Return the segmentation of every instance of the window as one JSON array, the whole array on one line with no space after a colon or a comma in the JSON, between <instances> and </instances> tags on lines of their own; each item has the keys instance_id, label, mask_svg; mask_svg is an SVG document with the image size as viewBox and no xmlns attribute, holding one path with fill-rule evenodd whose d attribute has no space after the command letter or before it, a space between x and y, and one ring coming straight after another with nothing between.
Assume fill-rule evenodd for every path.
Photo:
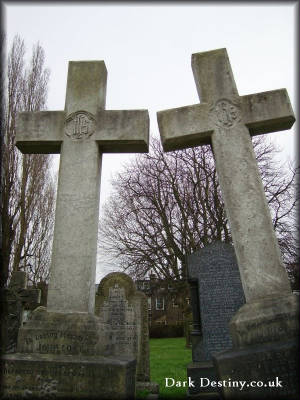
<instances>
[{"instance_id":1,"label":"window","mask_svg":"<svg viewBox=\"0 0 300 400\"><path fill-rule=\"evenodd\" d=\"M164 298L162 297L157 297L156 300L156 310L164 310Z\"/></svg>"},{"instance_id":2,"label":"window","mask_svg":"<svg viewBox=\"0 0 300 400\"><path fill-rule=\"evenodd\" d=\"M144 281L142 287L144 289L149 289L150 287L150 286L148 281Z\"/></svg>"},{"instance_id":3,"label":"window","mask_svg":"<svg viewBox=\"0 0 300 400\"><path fill-rule=\"evenodd\" d=\"M148 310L151 310L151 297L148 297Z\"/></svg>"},{"instance_id":4,"label":"window","mask_svg":"<svg viewBox=\"0 0 300 400\"><path fill-rule=\"evenodd\" d=\"M174 308L178 308L178 305L175 298L173 298L172 301L172 307Z\"/></svg>"}]
</instances>

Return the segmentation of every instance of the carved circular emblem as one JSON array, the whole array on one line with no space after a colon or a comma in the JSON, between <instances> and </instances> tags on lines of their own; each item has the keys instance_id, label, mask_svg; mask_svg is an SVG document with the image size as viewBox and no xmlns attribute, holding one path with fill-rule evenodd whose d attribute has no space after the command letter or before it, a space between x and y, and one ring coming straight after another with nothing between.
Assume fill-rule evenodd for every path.
<instances>
[{"instance_id":1,"label":"carved circular emblem","mask_svg":"<svg viewBox=\"0 0 300 400\"><path fill-rule=\"evenodd\" d=\"M239 107L229 100L227 99L219 99L211 109L214 122L217 126L225 128L229 128L233 126L241 120L241 113Z\"/></svg>"},{"instance_id":2,"label":"carved circular emblem","mask_svg":"<svg viewBox=\"0 0 300 400\"><path fill-rule=\"evenodd\" d=\"M86 138L92 135L95 131L95 119L92 114L85 111L78 111L69 115L65 122L65 134L72 139L77 140Z\"/></svg>"}]
</instances>

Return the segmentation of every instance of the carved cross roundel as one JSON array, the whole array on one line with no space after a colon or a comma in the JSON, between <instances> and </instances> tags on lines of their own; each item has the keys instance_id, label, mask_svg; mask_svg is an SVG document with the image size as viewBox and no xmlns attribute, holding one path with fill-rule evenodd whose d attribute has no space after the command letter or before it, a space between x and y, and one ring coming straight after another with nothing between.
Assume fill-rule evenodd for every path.
<instances>
[{"instance_id":1,"label":"carved cross roundel","mask_svg":"<svg viewBox=\"0 0 300 400\"><path fill-rule=\"evenodd\" d=\"M76 111L68 116L65 122L65 134L69 137L74 140L85 139L91 136L95 131L95 120L94 116L90 113L85 111Z\"/></svg>"},{"instance_id":2,"label":"carved cross roundel","mask_svg":"<svg viewBox=\"0 0 300 400\"><path fill-rule=\"evenodd\" d=\"M217 126L225 128L229 128L233 126L241 120L241 113L239 107L229 100L227 99L219 99L215 104L213 108L211 109L214 122Z\"/></svg>"}]
</instances>

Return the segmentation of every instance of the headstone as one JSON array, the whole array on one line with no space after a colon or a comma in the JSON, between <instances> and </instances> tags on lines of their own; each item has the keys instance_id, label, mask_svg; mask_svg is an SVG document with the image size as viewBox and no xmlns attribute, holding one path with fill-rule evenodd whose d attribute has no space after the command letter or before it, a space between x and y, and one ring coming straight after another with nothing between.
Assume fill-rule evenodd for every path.
<instances>
[{"instance_id":1,"label":"headstone","mask_svg":"<svg viewBox=\"0 0 300 400\"><path fill-rule=\"evenodd\" d=\"M226 355L226 362L218 356L216 361L220 378L231 376L233 380L242 374L250 379L257 377L258 370L256 364L262 365L259 371L262 380L276 377L279 353L282 357L281 370L284 376L285 396L294 396L298 387L294 377L296 367L295 360L288 356L297 350L299 326L298 318L299 314L298 301L292 293L287 274L283 265L252 144L251 136L288 129L294 124L295 118L287 92L283 89L243 96L238 94L226 49L219 49L214 51L192 54L192 67L201 104L158 112L158 122L164 150L174 150L182 148L207 144L212 145L220 185L229 222L243 287L247 303L239 310L230 323L230 327L234 349L233 353ZM222 388L224 398L249 396L249 391L255 396L279 396L283 394L277 389L267 387L261 388L250 388L241 392L237 387ZM240 361L240 350L244 354L249 352L249 363ZM261 346L265 346L266 356ZM286 346L284 351L281 345Z\"/></svg>"},{"instance_id":2,"label":"headstone","mask_svg":"<svg viewBox=\"0 0 300 400\"><path fill-rule=\"evenodd\" d=\"M106 327L106 332L105 334L108 339L111 355L119 357L127 356L132 357L137 359L136 378L139 387L149 387L150 382L149 343L148 316L148 304L146 295L144 293L137 291L133 281L129 276L124 273L118 272L107 274L101 281L96 295L95 312L99 319Z\"/></svg>"},{"instance_id":3,"label":"headstone","mask_svg":"<svg viewBox=\"0 0 300 400\"><path fill-rule=\"evenodd\" d=\"M47 309L41 306L33 312L31 318L19 331L17 353L2 357L2 371L4 375L4 395L14 397L30 392L30 396L37 397L49 384L59 398L84 398L97 397L119 399L132 398L135 391L135 370L136 360L131 357L121 359L103 355L108 353L109 343L105 342L105 325L94 315L96 258L101 162L102 152L135 152L148 151L149 119L147 110L117 111L105 111L105 102L107 71L103 61L78 61L69 63L65 111L26 112L18 114L16 144L23 153L61 153L60 162L50 280L47 301Z\"/></svg>"},{"instance_id":4,"label":"headstone","mask_svg":"<svg viewBox=\"0 0 300 400\"><path fill-rule=\"evenodd\" d=\"M0 344L2 352L7 353L11 353L16 351L18 331L22 324L25 305L32 310L37 307L40 302L41 294L39 289L29 288L27 287L28 277L26 272L22 271L18 271L13 273L7 289L1 289L1 337Z\"/></svg>"},{"instance_id":5,"label":"headstone","mask_svg":"<svg viewBox=\"0 0 300 400\"><path fill-rule=\"evenodd\" d=\"M233 247L230 243L216 242L188 256L187 255L188 278L191 285L192 302L196 302L200 305L193 310L200 310L200 314L201 328L197 330L197 326L193 333L192 350L192 356L193 362L187 367L187 374L195 383L195 387L190 387L188 391L191 396L205 392L213 392L217 390L210 387L200 387L200 378L206 378L212 380L216 380L217 376L213 363L213 357L216 353L232 348L232 342L229 330L229 322L238 309L245 303L245 299L242 286L238 267ZM199 316L195 315L195 321L199 320ZM195 292L192 288L196 288Z\"/></svg>"}]
</instances>

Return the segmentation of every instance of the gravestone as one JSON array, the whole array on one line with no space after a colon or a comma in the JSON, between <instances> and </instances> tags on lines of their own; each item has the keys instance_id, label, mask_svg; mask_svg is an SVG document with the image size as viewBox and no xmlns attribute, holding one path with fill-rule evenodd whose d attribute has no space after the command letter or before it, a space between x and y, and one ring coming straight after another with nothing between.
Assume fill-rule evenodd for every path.
<instances>
[{"instance_id":1,"label":"gravestone","mask_svg":"<svg viewBox=\"0 0 300 400\"><path fill-rule=\"evenodd\" d=\"M0 344L1 348L1 352L7 353L11 353L16 351L18 331L22 324L23 318L23 314L25 306L33 310L33 309L37 307L40 302L41 294L39 289L29 288L27 287L28 277L25 271L18 271L13 273L7 289L2 289L1 292L1 339Z\"/></svg>"},{"instance_id":2,"label":"gravestone","mask_svg":"<svg viewBox=\"0 0 300 400\"><path fill-rule=\"evenodd\" d=\"M235 380L243 375L251 381L256 379L259 372L261 380L274 379L279 373L277 357L281 357L280 373L284 378L284 392L267 386L240 391L237 387L222 388L222 394L226 398L253 396L266 397L296 396L298 383L295 379L296 361L291 355L298 350L299 314L298 301L292 292L281 257L252 144L251 136L289 129L294 124L295 118L286 89L240 96L236 87L226 49L219 49L214 51L192 54L192 67L201 104L158 112L158 123L164 150L168 151L188 147L208 144L212 145L218 176L231 231L246 301L231 321L230 328L234 349L230 354L226 353L222 358L215 355L219 379L230 376Z\"/></svg>"},{"instance_id":3,"label":"gravestone","mask_svg":"<svg viewBox=\"0 0 300 400\"><path fill-rule=\"evenodd\" d=\"M17 350L17 354L2 356L2 374L4 378L2 388L4 397L16 397L26 395L33 397L41 396L48 386L58 397L69 398L89 398L118 399L133 398L135 391L135 371L136 361L133 357L122 358L107 356L110 344L105 341L106 326L94 315L96 258L99 205L100 177L102 152L135 152L148 151L149 119L147 110L106 111L105 104L107 71L103 61L78 61L69 63L65 111L24 112L18 115L16 145L24 153L61 153L60 162L51 266L51 275L47 298L47 308L39 307L32 314L31 319L19 330Z\"/></svg>"},{"instance_id":4,"label":"gravestone","mask_svg":"<svg viewBox=\"0 0 300 400\"><path fill-rule=\"evenodd\" d=\"M145 294L136 290L135 284L131 278L124 273L118 272L107 274L101 281L96 295L95 312L99 319L106 327L106 336L110 345L110 354L118 357L129 356L137 359L136 375L137 387L142 388L154 388L155 384L150 382L149 345L148 314L148 307L147 298Z\"/></svg>"},{"instance_id":5,"label":"gravestone","mask_svg":"<svg viewBox=\"0 0 300 400\"><path fill-rule=\"evenodd\" d=\"M195 312L200 312L201 327L196 325L193 333L192 352L192 356L193 362L187 367L187 375L196 383L194 388L188 388L189 395L194 395L206 392L215 392L210 387L204 388L200 388L200 377L207 378L211 380L216 380L217 376L213 363L213 356L217 353L228 349L232 347L232 342L229 330L229 322L238 309L245 303L245 299L233 246L229 244L221 242L216 242L188 256L187 255L188 278L191 285L192 302L198 302L198 307L194 308ZM195 315L194 320L199 322L199 316Z\"/></svg>"}]
</instances>

